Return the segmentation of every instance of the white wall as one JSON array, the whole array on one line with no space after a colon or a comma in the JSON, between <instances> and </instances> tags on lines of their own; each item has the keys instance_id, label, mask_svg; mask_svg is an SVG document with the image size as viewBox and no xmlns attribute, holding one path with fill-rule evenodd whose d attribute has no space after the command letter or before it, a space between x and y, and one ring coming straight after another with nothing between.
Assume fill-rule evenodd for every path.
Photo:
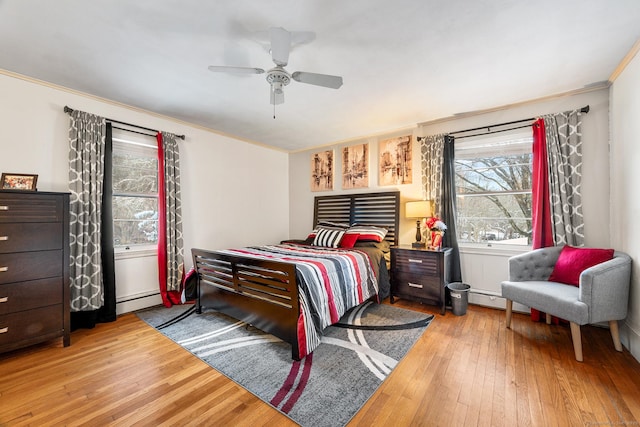
<instances>
[{"instance_id":1,"label":"white wall","mask_svg":"<svg viewBox=\"0 0 640 427\"><path fill-rule=\"evenodd\" d=\"M450 132L581 108L586 105L590 105L590 112L583 116L583 194L586 246L610 247L607 225L609 221L609 210L607 204L609 197L609 171L608 152L609 130L609 106L608 89L601 89L596 91L552 99L543 102L531 103L503 110L461 119L452 120L386 135L364 138L328 147L322 149L334 148L335 152L336 175L333 192L314 193L310 191L310 161L312 153L322 150L318 149L290 154L290 167L290 233L292 238L305 238L312 226L314 196L318 194L334 194L356 192L355 190L341 190L341 148L347 146L369 141L370 157L370 188L356 190L361 192L400 189L402 202L422 199L420 164L420 150L415 137ZM463 280L471 285L475 292L470 295L469 302L504 308L504 299L495 296L500 294L500 282L508 276L507 261L514 251L461 249L461 259ZM391 136L414 134L413 161L413 182L404 186L378 187L377 169L378 165L378 141ZM404 206L401 206L400 243L408 244L415 240L415 220L404 219ZM514 309L525 310L524 306L514 305Z\"/></svg>"},{"instance_id":2,"label":"white wall","mask_svg":"<svg viewBox=\"0 0 640 427\"><path fill-rule=\"evenodd\" d=\"M631 291L628 316L621 328L621 339L636 359L640 360L640 227L639 220L640 216L640 198L637 197L640 179L640 57L637 54L615 81L611 89L611 151L610 156L611 168L610 229L612 246L629 254L633 259Z\"/></svg>"},{"instance_id":3,"label":"white wall","mask_svg":"<svg viewBox=\"0 0 640 427\"><path fill-rule=\"evenodd\" d=\"M68 191L68 136L69 116L62 110L65 105L109 118L187 136L185 141L179 141L183 211L183 227L186 268L192 265L191 248L197 247L210 249L277 242L288 237L289 230L288 165L288 154L279 151L248 143L180 122L84 95L5 74L0 70L0 167L0 172L38 173L38 189L44 191ZM154 256L140 259L117 259L116 273L119 302L157 289L157 263ZM136 308L131 304L126 310ZM119 312L124 311L119 303Z\"/></svg>"}]
</instances>

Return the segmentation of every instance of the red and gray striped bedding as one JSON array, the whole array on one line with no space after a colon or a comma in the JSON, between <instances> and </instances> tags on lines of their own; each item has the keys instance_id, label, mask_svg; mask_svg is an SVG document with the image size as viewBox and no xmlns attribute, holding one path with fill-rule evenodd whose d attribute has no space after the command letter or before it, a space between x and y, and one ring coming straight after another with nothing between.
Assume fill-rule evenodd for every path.
<instances>
[{"instance_id":1,"label":"red and gray striped bedding","mask_svg":"<svg viewBox=\"0 0 640 427\"><path fill-rule=\"evenodd\" d=\"M301 311L298 322L298 342L301 358L310 353L320 344L322 332L326 327L337 322L345 312L372 297L378 295L378 283L370 257L363 251L284 244L278 245L221 250L217 252L263 259L295 263L296 267Z\"/></svg>"}]
</instances>

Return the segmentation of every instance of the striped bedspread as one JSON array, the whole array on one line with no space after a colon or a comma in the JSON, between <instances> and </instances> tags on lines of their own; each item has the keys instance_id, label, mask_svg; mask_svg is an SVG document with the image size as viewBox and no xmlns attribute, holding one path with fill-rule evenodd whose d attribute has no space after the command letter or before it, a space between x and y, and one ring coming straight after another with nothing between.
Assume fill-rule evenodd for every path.
<instances>
[{"instance_id":1,"label":"striped bedspread","mask_svg":"<svg viewBox=\"0 0 640 427\"><path fill-rule=\"evenodd\" d=\"M298 341L301 358L310 353L320 344L323 330L328 326L337 322L350 309L378 294L378 282L370 258L365 252L353 250L322 248L290 244L219 250L215 252L279 261L295 263L300 299L300 314L298 322Z\"/></svg>"}]
</instances>

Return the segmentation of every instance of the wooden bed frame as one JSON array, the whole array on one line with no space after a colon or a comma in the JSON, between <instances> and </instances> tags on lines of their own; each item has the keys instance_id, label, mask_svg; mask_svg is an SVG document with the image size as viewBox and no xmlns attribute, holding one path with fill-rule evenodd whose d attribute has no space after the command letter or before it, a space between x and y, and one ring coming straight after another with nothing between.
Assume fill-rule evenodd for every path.
<instances>
[{"instance_id":1,"label":"wooden bed frame","mask_svg":"<svg viewBox=\"0 0 640 427\"><path fill-rule=\"evenodd\" d=\"M292 348L292 357L296 360L300 360L297 336L297 326L299 314L298 286L296 280L296 268L294 263L261 260L245 257L225 254L194 248L192 252L194 266L197 273L197 291L196 312L201 313L203 307L209 307L254 326L291 344ZM321 221L375 225L387 228L388 232L385 240L395 246L398 241L399 211L399 191L392 192L351 194L315 197L314 210L314 227Z\"/></svg>"}]
</instances>

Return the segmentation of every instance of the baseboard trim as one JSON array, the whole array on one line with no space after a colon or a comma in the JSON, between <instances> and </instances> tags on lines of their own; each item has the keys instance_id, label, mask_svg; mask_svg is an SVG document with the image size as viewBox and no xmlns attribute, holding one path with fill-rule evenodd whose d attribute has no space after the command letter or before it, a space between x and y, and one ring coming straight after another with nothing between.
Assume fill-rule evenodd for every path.
<instances>
[{"instance_id":1,"label":"baseboard trim","mask_svg":"<svg viewBox=\"0 0 640 427\"><path fill-rule=\"evenodd\" d=\"M637 331L630 325L625 321L620 321L620 338L623 345L625 347L629 350L632 356L640 363L640 332Z\"/></svg>"},{"instance_id":2,"label":"baseboard trim","mask_svg":"<svg viewBox=\"0 0 640 427\"><path fill-rule=\"evenodd\" d=\"M129 296L116 303L116 311L117 315L123 314L150 307L162 304L162 299L159 293L155 292L153 294L147 295L143 295Z\"/></svg>"}]
</instances>

